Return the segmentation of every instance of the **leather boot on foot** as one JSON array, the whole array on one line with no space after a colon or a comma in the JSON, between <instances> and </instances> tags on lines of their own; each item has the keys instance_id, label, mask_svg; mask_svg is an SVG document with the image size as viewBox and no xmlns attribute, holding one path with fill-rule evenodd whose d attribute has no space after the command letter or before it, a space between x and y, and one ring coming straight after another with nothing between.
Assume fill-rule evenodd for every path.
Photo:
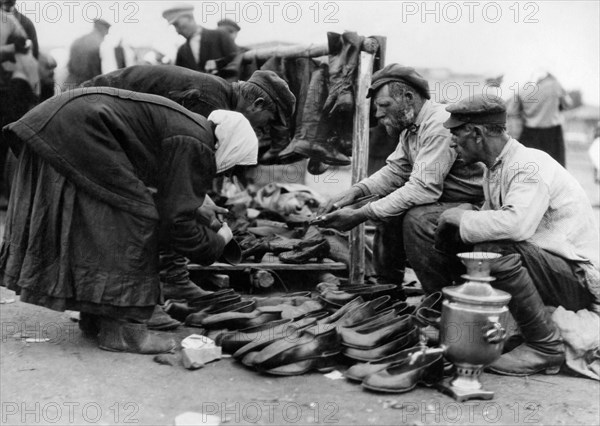
<instances>
[{"instance_id":1,"label":"leather boot on foot","mask_svg":"<svg viewBox=\"0 0 600 426\"><path fill-rule=\"evenodd\" d=\"M178 328L182 323L168 315L165 311L161 306L157 305L155 308L151 318L150 318L146 324L149 330L154 330L163 331L172 330Z\"/></svg>"},{"instance_id":2,"label":"leather boot on foot","mask_svg":"<svg viewBox=\"0 0 600 426\"><path fill-rule=\"evenodd\" d=\"M163 295L165 301L170 299L177 300L194 300L211 293L211 292L204 290L197 285L189 279L184 282L180 283L170 282L163 282Z\"/></svg>"},{"instance_id":3,"label":"leather boot on foot","mask_svg":"<svg viewBox=\"0 0 600 426\"><path fill-rule=\"evenodd\" d=\"M510 311L518 325L525 342L510 352L503 355L488 368L497 373L516 376L524 376L543 371L549 374L557 374L565 358L565 350L558 330L554 324L535 285L528 272L522 265L519 254L509 254L498 259L492 266L491 275L497 277L493 287L509 292L512 297L508 306Z\"/></svg>"},{"instance_id":4,"label":"leather boot on foot","mask_svg":"<svg viewBox=\"0 0 600 426\"><path fill-rule=\"evenodd\" d=\"M109 351L138 353L139 354L157 354L169 352L175 349L175 341L171 338L165 338L157 334L150 332L145 324L134 323L125 321L106 318L102 318L99 322L100 329L98 339L100 348Z\"/></svg>"},{"instance_id":5,"label":"leather boot on foot","mask_svg":"<svg viewBox=\"0 0 600 426\"><path fill-rule=\"evenodd\" d=\"M533 345L523 343L516 348L509 352L504 354L487 368L491 371L502 375L519 376L523 376L530 375L542 372L546 374L557 374L565 360L564 345L561 343L553 344L546 348L540 347L539 344Z\"/></svg>"},{"instance_id":6,"label":"leather boot on foot","mask_svg":"<svg viewBox=\"0 0 600 426\"><path fill-rule=\"evenodd\" d=\"M78 324L83 336L86 338L96 338L99 332L99 328L98 323L100 316L95 315L82 312L81 311Z\"/></svg>"}]
</instances>

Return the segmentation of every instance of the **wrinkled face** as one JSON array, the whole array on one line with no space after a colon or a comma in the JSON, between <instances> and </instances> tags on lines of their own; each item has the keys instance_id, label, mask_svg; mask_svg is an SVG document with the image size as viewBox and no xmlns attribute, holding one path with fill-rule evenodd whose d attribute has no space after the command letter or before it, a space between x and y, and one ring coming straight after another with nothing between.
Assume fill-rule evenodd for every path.
<instances>
[{"instance_id":1,"label":"wrinkled face","mask_svg":"<svg viewBox=\"0 0 600 426\"><path fill-rule=\"evenodd\" d=\"M262 98L259 98L256 100L241 112L247 118L251 125L255 129L262 129L272 122L276 117L276 111L272 111L264 107L264 103L262 102Z\"/></svg>"},{"instance_id":2,"label":"wrinkled face","mask_svg":"<svg viewBox=\"0 0 600 426\"><path fill-rule=\"evenodd\" d=\"M467 124L449 130L452 135L450 145L457 153L459 159L468 164L471 164L480 161L480 156L481 144L478 144L476 136L471 125Z\"/></svg>"},{"instance_id":3,"label":"wrinkled face","mask_svg":"<svg viewBox=\"0 0 600 426\"><path fill-rule=\"evenodd\" d=\"M386 85L377 91L374 98L374 104L376 108L376 117L386 128L389 135L390 133L388 129L391 128L402 131L414 123L416 116L414 109L414 107L407 104L406 99L392 97L389 90L389 85Z\"/></svg>"},{"instance_id":4,"label":"wrinkled face","mask_svg":"<svg viewBox=\"0 0 600 426\"><path fill-rule=\"evenodd\" d=\"M193 17L185 15L180 17L172 24L178 33L187 39L193 36L197 29L197 25Z\"/></svg>"}]
</instances>

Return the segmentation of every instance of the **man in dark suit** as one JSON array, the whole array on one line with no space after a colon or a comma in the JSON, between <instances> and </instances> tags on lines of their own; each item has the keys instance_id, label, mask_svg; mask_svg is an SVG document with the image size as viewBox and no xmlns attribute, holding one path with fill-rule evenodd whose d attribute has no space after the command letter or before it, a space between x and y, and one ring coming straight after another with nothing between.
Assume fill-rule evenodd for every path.
<instances>
[{"instance_id":1,"label":"man in dark suit","mask_svg":"<svg viewBox=\"0 0 600 426\"><path fill-rule=\"evenodd\" d=\"M237 54L237 47L230 37L222 31L206 29L197 24L193 15L194 7L188 4L180 3L164 11L163 16L169 24L174 26L177 32L188 40L178 50L175 65L185 67L197 71L220 75L220 70L226 66Z\"/></svg>"}]
</instances>

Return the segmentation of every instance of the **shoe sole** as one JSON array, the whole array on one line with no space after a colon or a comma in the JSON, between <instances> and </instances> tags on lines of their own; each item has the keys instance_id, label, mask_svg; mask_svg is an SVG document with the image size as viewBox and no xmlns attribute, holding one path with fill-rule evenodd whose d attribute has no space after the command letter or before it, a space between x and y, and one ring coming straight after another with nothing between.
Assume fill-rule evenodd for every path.
<instances>
[{"instance_id":1,"label":"shoe sole","mask_svg":"<svg viewBox=\"0 0 600 426\"><path fill-rule=\"evenodd\" d=\"M366 384L363 381L362 386L364 388L373 391L385 393L404 393L408 392L412 390L416 387L416 383L412 386L410 388L396 389L386 388L382 388Z\"/></svg>"},{"instance_id":2,"label":"shoe sole","mask_svg":"<svg viewBox=\"0 0 600 426\"><path fill-rule=\"evenodd\" d=\"M546 375L555 375L560 372L561 366L554 366L540 369L532 372L524 373L505 372L503 371L497 370L491 367L486 368L485 370L496 374L501 375L516 377L524 377L542 373Z\"/></svg>"}]
</instances>

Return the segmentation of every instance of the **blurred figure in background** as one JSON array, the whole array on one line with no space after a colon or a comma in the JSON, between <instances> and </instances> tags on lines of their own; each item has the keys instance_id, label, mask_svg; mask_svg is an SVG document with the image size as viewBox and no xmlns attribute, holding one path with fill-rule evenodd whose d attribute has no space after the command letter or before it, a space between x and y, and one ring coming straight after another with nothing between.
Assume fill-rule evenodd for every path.
<instances>
[{"instance_id":1,"label":"blurred figure in background","mask_svg":"<svg viewBox=\"0 0 600 426\"><path fill-rule=\"evenodd\" d=\"M188 40L178 50L175 65L185 67L197 71L219 75L220 70L233 60L237 53L237 47L229 35L219 30L208 30L197 24L193 16L194 6L186 3L178 3L163 12L163 16L169 24L174 26L177 32Z\"/></svg>"},{"instance_id":2,"label":"blurred figure in background","mask_svg":"<svg viewBox=\"0 0 600 426\"><path fill-rule=\"evenodd\" d=\"M234 43L238 35L241 30L240 26L235 21L228 19L223 19L217 23L217 29L222 31L228 34Z\"/></svg>"},{"instance_id":3,"label":"blurred figure in background","mask_svg":"<svg viewBox=\"0 0 600 426\"><path fill-rule=\"evenodd\" d=\"M68 68L69 74L65 82L65 90L76 87L83 82L102 74L102 63L100 49L101 45L109 31L111 25L107 21L100 19L94 20L93 31L75 40L71 47Z\"/></svg>"},{"instance_id":4,"label":"blurred figure in background","mask_svg":"<svg viewBox=\"0 0 600 426\"><path fill-rule=\"evenodd\" d=\"M38 67L40 82L40 103L55 95L55 87L56 89L54 74L57 64L56 60L48 53L40 52L38 63Z\"/></svg>"},{"instance_id":5,"label":"blurred figure in background","mask_svg":"<svg viewBox=\"0 0 600 426\"><path fill-rule=\"evenodd\" d=\"M529 81L518 94L510 99L508 103L508 116L519 117L523 120L523 129L520 135L512 135L527 147L542 150L550 155L565 168L566 163L565 148L561 123L560 111L570 108L570 100L566 92L556 78L546 70L536 70L532 75Z\"/></svg>"},{"instance_id":6,"label":"blurred figure in background","mask_svg":"<svg viewBox=\"0 0 600 426\"><path fill-rule=\"evenodd\" d=\"M15 17L22 27L27 35L27 39L31 40L32 44L32 52L33 56L37 59L39 54L39 47L36 29L32 21L17 10L15 6L17 0L0 0L0 5L2 10L10 14Z\"/></svg>"}]
</instances>

